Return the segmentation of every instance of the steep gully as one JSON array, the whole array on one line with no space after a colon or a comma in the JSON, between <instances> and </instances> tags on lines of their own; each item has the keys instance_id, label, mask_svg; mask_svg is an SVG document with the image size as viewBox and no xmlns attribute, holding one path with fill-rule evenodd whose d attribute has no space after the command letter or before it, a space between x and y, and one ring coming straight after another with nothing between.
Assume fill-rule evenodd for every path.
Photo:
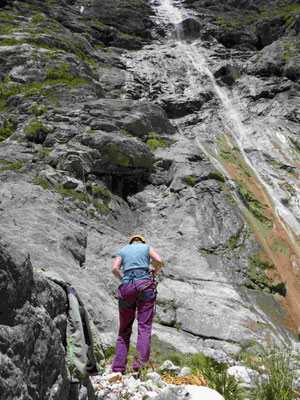
<instances>
[{"instance_id":1,"label":"steep gully","mask_svg":"<svg viewBox=\"0 0 300 400\"><path fill-rule=\"evenodd\" d=\"M190 118L185 115L173 120L181 134L177 141L182 142L182 147L188 140L209 158L210 162L232 182L240 180L262 205L264 217L261 221L254 217L239 196L237 188L232 191L235 200L243 211L255 234L256 238L265 250L276 269L272 276L280 282L285 282L288 293L285 307L299 327L300 321L299 274L300 259L299 255L300 245L299 236L300 232L299 217L300 219L298 172L283 178L277 170L273 170L269 158L281 159L287 164L293 166L296 172L299 167L294 147L285 135L285 127L274 121L256 117L247 112L246 96L242 96L241 89L236 85L230 89L218 85L209 65L214 62L212 54L199 39L184 38L180 26L185 18L195 19L194 12L184 9L180 3L169 0L162 0L159 4L153 2L157 23L171 26L168 39L157 48L152 45L127 59L127 68L148 82L150 87L150 98L155 92L154 81L162 80L169 81L169 95L180 96L178 88L180 82L168 72L170 65L167 58L175 60L176 66L181 68L186 74L184 93L185 98L194 99L194 106L201 86L208 88L208 98L215 98L214 119L218 121L218 131L214 131L215 122L209 127L204 118ZM233 162L224 157L224 149L232 153L238 162ZM273 226L272 229L266 229L265 222ZM201 102L197 111L200 111L205 102ZM128 89L132 83L129 79L127 85ZM251 82L249 82L249 92L251 92ZM214 43L210 47L218 46ZM274 101L273 108L277 106ZM289 196L288 191L294 195Z\"/></svg>"}]
</instances>

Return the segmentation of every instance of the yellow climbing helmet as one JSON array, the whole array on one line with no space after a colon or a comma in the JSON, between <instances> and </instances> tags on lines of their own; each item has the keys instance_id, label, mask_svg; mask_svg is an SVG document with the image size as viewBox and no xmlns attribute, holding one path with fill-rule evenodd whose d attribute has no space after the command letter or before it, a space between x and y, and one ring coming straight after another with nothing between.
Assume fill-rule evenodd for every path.
<instances>
[{"instance_id":1,"label":"yellow climbing helmet","mask_svg":"<svg viewBox=\"0 0 300 400\"><path fill-rule=\"evenodd\" d=\"M140 235L137 234L133 236L130 238L129 244L131 244L133 240L133 239L138 238L144 243L146 243L145 239Z\"/></svg>"}]
</instances>

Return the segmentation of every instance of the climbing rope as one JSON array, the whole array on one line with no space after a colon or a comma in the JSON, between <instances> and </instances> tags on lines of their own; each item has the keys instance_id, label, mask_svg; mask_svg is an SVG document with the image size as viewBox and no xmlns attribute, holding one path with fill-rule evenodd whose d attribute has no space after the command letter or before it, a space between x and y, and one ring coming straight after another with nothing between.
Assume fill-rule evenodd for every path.
<instances>
[{"instance_id":1,"label":"climbing rope","mask_svg":"<svg viewBox=\"0 0 300 400\"><path fill-rule=\"evenodd\" d=\"M171 376L169 373L162 376L162 380L168 384L181 385L190 385L205 386L209 386L209 382L205 379L203 375L198 372L198 374L196 375L191 374L187 376L183 377L177 376Z\"/></svg>"}]
</instances>

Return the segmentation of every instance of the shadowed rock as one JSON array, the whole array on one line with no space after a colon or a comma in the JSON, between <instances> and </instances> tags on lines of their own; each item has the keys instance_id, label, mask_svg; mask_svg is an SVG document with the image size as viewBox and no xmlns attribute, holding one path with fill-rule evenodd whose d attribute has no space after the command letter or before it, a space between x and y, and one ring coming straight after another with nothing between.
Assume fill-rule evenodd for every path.
<instances>
[{"instance_id":1,"label":"shadowed rock","mask_svg":"<svg viewBox=\"0 0 300 400\"><path fill-rule=\"evenodd\" d=\"M24 396L31 400L35 400L51 397L55 392L58 399L63 400L68 396L69 389L67 365L65 359L65 351L64 347L66 327L66 300L64 292L41 276L34 275L28 255L22 254L16 247L1 240L0 247L0 271L1 277L0 300L1 305L0 312L0 351L1 367L0 390L2 398L20 398Z\"/></svg>"}]
</instances>

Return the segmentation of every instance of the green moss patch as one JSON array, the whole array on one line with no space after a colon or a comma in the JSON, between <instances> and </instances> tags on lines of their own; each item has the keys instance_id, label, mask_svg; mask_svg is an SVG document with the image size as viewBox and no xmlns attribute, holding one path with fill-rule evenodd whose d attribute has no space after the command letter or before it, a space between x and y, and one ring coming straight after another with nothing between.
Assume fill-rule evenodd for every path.
<instances>
[{"instance_id":1,"label":"green moss patch","mask_svg":"<svg viewBox=\"0 0 300 400\"><path fill-rule=\"evenodd\" d=\"M107 206L111 200L112 195L110 191L106 188L104 187L100 187L96 185L95 185L93 186L92 187L92 194L94 198L99 198L103 200L105 206Z\"/></svg>"},{"instance_id":2,"label":"green moss patch","mask_svg":"<svg viewBox=\"0 0 300 400\"><path fill-rule=\"evenodd\" d=\"M121 146L113 144L109 145L105 148L105 158L109 163L113 163L119 165L126 166L126 167L132 164L132 158L126 154L124 152Z\"/></svg>"},{"instance_id":3,"label":"green moss patch","mask_svg":"<svg viewBox=\"0 0 300 400\"><path fill-rule=\"evenodd\" d=\"M46 80L62 80L70 82L74 79L73 75L67 71L70 66L70 64L61 63L60 68L58 68L54 67L46 69Z\"/></svg>"},{"instance_id":4,"label":"green moss patch","mask_svg":"<svg viewBox=\"0 0 300 400\"><path fill-rule=\"evenodd\" d=\"M35 177L32 182L35 184L42 186L43 189L48 190L52 188L51 184L48 182L44 180L40 177Z\"/></svg>"},{"instance_id":5,"label":"green moss patch","mask_svg":"<svg viewBox=\"0 0 300 400\"><path fill-rule=\"evenodd\" d=\"M27 140L37 143L43 143L47 135L48 131L43 125L42 123L36 120L36 118L33 118L29 123L29 124L24 127L24 133Z\"/></svg>"},{"instance_id":6,"label":"green moss patch","mask_svg":"<svg viewBox=\"0 0 300 400\"><path fill-rule=\"evenodd\" d=\"M259 201L254 195L243 180L241 179L235 179L235 182L239 189L241 195L246 201L248 205L250 212L263 224L269 228L272 228L273 224L273 222L266 217L265 214L265 210L261 203Z\"/></svg>"},{"instance_id":7,"label":"green moss patch","mask_svg":"<svg viewBox=\"0 0 300 400\"><path fill-rule=\"evenodd\" d=\"M154 152L156 149L161 148L165 148L167 145L165 141L161 139L153 138L149 138L146 143L150 149L150 150Z\"/></svg>"},{"instance_id":8,"label":"green moss patch","mask_svg":"<svg viewBox=\"0 0 300 400\"><path fill-rule=\"evenodd\" d=\"M186 185L191 187L195 186L196 182L195 177L191 175L185 177L185 183L188 184Z\"/></svg>"},{"instance_id":9,"label":"green moss patch","mask_svg":"<svg viewBox=\"0 0 300 400\"><path fill-rule=\"evenodd\" d=\"M5 128L0 128L0 142L5 140L9 137L14 133L13 125L10 123L8 123Z\"/></svg>"},{"instance_id":10,"label":"green moss patch","mask_svg":"<svg viewBox=\"0 0 300 400\"><path fill-rule=\"evenodd\" d=\"M6 160L0 160L0 163L5 166L4 167L0 167L0 171L5 171L12 170L18 173L22 173L23 174L27 173L27 169L25 167L28 162L28 160L23 161L11 162L10 162Z\"/></svg>"}]
</instances>

